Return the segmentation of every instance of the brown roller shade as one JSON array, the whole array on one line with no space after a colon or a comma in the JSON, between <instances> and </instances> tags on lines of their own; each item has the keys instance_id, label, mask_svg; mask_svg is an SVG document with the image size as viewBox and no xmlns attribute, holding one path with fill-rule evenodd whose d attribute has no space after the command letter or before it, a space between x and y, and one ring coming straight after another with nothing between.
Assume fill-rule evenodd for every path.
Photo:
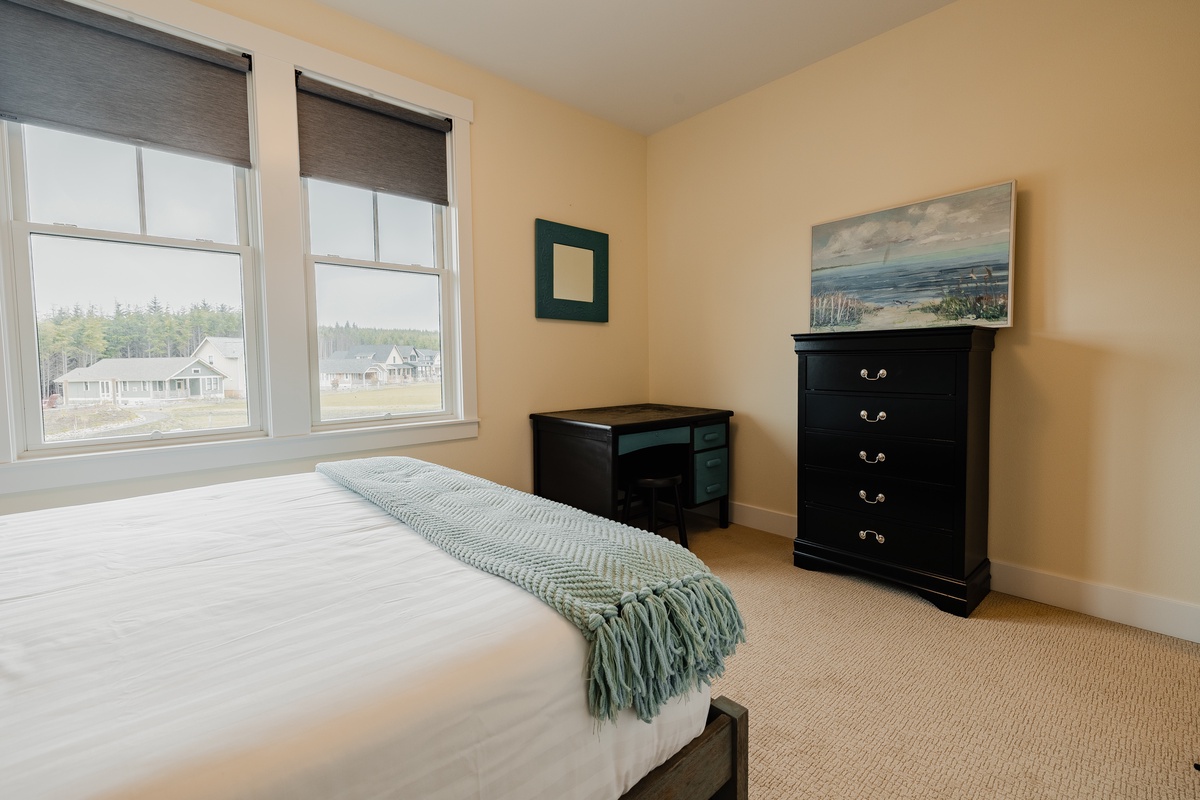
<instances>
[{"instance_id":1,"label":"brown roller shade","mask_svg":"<svg viewBox=\"0 0 1200 800\"><path fill-rule=\"evenodd\" d=\"M447 134L452 128L451 120L438 118L362 95L297 74L297 94L301 175L345 183L448 206Z\"/></svg>"},{"instance_id":2,"label":"brown roller shade","mask_svg":"<svg viewBox=\"0 0 1200 800\"><path fill-rule=\"evenodd\" d=\"M67 129L114 139L213 158L245 167L251 166L246 72L250 71L250 57L223 51L60 0L0 0L0 118Z\"/></svg>"}]
</instances>

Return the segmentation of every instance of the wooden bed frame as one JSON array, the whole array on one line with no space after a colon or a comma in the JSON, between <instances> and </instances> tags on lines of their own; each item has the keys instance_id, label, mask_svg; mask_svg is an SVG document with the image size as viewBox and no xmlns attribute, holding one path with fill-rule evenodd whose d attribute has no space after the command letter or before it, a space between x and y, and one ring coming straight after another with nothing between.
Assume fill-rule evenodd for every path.
<instances>
[{"instance_id":1,"label":"wooden bed frame","mask_svg":"<svg viewBox=\"0 0 1200 800\"><path fill-rule=\"evenodd\" d=\"M748 710L735 702L723 696L711 701L706 728L698 736L672 757L647 775L620 800L748 800Z\"/></svg>"}]
</instances>

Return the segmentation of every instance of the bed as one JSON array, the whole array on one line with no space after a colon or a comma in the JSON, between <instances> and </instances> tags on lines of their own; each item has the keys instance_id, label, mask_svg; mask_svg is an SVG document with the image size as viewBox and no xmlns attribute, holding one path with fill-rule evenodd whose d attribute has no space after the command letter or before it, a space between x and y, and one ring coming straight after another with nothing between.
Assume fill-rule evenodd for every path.
<instances>
[{"instance_id":1,"label":"bed","mask_svg":"<svg viewBox=\"0 0 1200 800\"><path fill-rule=\"evenodd\" d=\"M606 722L587 711L589 645L577 627L525 589L450 556L392 514L324 474L306 473L0 517L0 797L41 798L668 798L746 797L747 711L726 698L711 699L704 684L665 703L648 723L626 708Z\"/></svg>"}]
</instances>

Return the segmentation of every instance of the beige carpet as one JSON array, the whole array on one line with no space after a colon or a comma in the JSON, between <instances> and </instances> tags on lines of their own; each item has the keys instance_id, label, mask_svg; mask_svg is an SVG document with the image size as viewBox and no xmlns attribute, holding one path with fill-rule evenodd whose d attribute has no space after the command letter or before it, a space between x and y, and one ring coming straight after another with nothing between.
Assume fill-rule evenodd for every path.
<instances>
[{"instance_id":1,"label":"beige carpet","mask_svg":"<svg viewBox=\"0 0 1200 800\"><path fill-rule=\"evenodd\" d=\"M750 794L751 800L885 798L1200 798L1200 692L1200 645L993 592L967 620L944 613L912 593L859 577L807 571L792 566L791 540L736 525L725 530L696 524L689 534L692 549L730 586L748 625L748 642L740 647L714 690L744 704L750 711Z\"/></svg>"}]
</instances>

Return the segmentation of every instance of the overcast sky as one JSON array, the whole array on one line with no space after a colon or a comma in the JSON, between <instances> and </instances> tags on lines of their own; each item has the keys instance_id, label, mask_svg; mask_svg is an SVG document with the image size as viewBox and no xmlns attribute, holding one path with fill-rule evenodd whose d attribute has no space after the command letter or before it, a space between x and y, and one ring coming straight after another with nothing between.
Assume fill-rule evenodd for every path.
<instances>
[{"instance_id":1,"label":"overcast sky","mask_svg":"<svg viewBox=\"0 0 1200 800\"><path fill-rule=\"evenodd\" d=\"M317 312L319 325L354 322L363 327L433 330L440 330L439 312L438 277L433 275L408 273L385 270L342 267L317 263Z\"/></svg>"},{"instance_id":2,"label":"overcast sky","mask_svg":"<svg viewBox=\"0 0 1200 800\"><path fill-rule=\"evenodd\" d=\"M108 316L118 301L125 307L149 305L153 298L173 309L186 308L205 299L213 306L224 304L235 309L242 309L240 257L233 254L116 243L35 234L32 239L34 264L35 298L40 317L49 314L54 307L65 308L95 306Z\"/></svg>"}]
</instances>

